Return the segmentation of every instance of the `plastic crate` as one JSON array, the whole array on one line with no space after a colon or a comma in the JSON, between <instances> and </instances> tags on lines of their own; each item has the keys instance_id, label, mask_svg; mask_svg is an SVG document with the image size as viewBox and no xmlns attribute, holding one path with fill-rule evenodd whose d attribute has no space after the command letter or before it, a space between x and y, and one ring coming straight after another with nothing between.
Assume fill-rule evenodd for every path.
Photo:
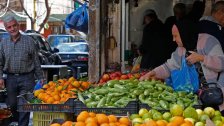
<instances>
[{"instance_id":1,"label":"plastic crate","mask_svg":"<svg viewBox=\"0 0 224 126\"><path fill-rule=\"evenodd\" d=\"M33 126L49 126L51 124L52 120L57 119L67 120L71 120L73 117L74 116L70 113L66 113L54 112L34 112L33 115Z\"/></svg>"},{"instance_id":2,"label":"plastic crate","mask_svg":"<svg viewBox=\"0 0 224 126\"><path fill-rule=\"evenodd\" d=\"M19 112L27 112L36 111L53 112L67 112L71 113L75 111L73 111L74 105L74 100L76 99L72 98L68 99L64 104L40 104L42 103L38 104L34 104L27 102L30 101L33 97L34 99L34 95L31 93L26 93L28 94L19 95L17 98L18 102L17 109Z\"/></svg>"},{"instance_id":3,"label":"plastic crate","mask_svg":"<svg viewBox=\"0 0 224 126\"><path fill-rule=\"evenodd\" d=\"M62 125L65 121L64 119L53 119L50 124L52 124L57 123Z\"/></svg>"},{"instance_id":4,"label":"plastic crate","mask_svg":"<svg viewBox=\"0 0 224 126\"><path fill-rule=\"evenodd\" d=\"M130 101L125 107L117 108L116 107L112 108L90 108L86 107L86 106L83 102L76 100L78 101L75 101L74 107L75 115L78 115L80 112L85 111L99 113L103 113L108 115L111 114L118 116L127 116L127 114L131 114L138 113L138 102L136 101Z\"/></svg>"}]
</instances>

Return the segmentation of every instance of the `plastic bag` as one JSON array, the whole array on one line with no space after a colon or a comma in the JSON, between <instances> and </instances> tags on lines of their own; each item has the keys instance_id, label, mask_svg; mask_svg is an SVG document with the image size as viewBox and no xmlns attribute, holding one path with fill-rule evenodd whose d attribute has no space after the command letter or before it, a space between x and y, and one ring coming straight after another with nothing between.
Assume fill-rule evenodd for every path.
<instances>
[{"instance_id":1,"label":"plastic bag","mask_svg":"<svg viewBox=\"0 0 224 126\"><path fill-rule=\"evenodd\" d=\"M67 16L65 22L65 28L69 28L74 29L78 31L81 31L85 33L88 33L88 14L87 7L86 3L81 7L80 7Z\"/></svg>"},{"instance_id":2,"label":"plastic bag","mask_svg":"<svg viewBox=\"0 0 224 126\"><path fill-rule=\"evenodd\" d=\"M140 71L140 67L142 56L138 56L134 62L133 65L133 69L132 67L131 73L139 72Z\"/></svg>"},{"instance_id":3,"label":"plastic bag","mask_svg":"<svg viewBox=\"0 0 224 126\"><path fill-rule=\"evenodd\" d=\"M196 70L195 65L188 65L186 62L186 60L184 56L182 58L182 64L180 70L175 70L171 71L171 74L172 86L174 90L179 91L195 92L196 93L198 91L199 87L199 83L198 74Z\"/></svg>"},{"instance_id":4,"label":"plastic bag","mask_svg":"<svg viewBox=\"0 0 224 126\"><path fill-rule=\"evenodd\" d=\"M34 88L34 92L36 90L38 90L42 88L41 80L38 80Z\"/></svg>"}]
</instances>

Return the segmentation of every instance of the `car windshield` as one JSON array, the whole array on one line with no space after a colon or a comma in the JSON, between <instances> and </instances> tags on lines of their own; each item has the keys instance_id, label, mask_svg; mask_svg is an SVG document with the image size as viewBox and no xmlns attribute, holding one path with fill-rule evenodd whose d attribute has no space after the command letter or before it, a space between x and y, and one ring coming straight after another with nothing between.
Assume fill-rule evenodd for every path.
<instances>
[{"instance_id":1,"label":"car windshield","mask_svg":"<svg viewBox=\"0 0 224 126\"><path fill-rule=\"evenodd\" d=\"M83 43L62 43L64 44L60 44L56 47L59 49L59 52L88 52L89 50L88 45Z\"/></svg>"},{"instance_id":2,"label":"car windshield","mask_svg":"<svg viewBox=\"0 0 224 126\"><path fill-rule=\"evenodd\" d=\"M55 47L62 43L79 42L85 42L85 40L79 36L75 36L63 35L65 36L61 35L57 36L56 35L54 36L49 36L48 38L48 42L49 42L51 46Z\"/></svg>"}]
</instances>

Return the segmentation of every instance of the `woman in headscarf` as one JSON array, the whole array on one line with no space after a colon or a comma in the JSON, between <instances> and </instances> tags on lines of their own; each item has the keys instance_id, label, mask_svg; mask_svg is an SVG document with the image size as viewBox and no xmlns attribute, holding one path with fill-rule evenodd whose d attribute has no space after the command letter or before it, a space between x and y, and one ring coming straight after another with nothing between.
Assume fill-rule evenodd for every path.
<instances>
[{"instance_id":1,"label":"woman in headscarf","mask_svg":"<svg viewBox=\"0 0 224 126\"><path fill-rule=\"evenodd\" d=\"M169 77L172 70L180 69L182 56L186 56L186 55L188 51L192 51L196 49L198 34L198 29L197 25L193 22L189 20L186 19L178 22L174 25L173 25L172 29L173 41L175 41L178 47L176 49L172 54L170 59L169 59L163 64L150 71L139 79L142 80L148 80L153 78L164 79L165 79Z\"/></svg>"}]
</instances>

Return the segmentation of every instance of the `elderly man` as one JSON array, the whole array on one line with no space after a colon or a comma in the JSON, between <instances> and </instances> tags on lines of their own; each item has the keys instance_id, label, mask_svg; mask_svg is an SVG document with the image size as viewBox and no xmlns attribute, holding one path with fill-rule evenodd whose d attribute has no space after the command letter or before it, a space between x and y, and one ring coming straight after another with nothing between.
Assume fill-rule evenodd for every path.
<instances>
[{"instance_id":1,"label":"elderly man","mask_svg":"<svg viewBox=\"0 0 224 126\"><path fill-rule=\"evenodd\" d=\"M25 112L21 112L19 113L15 110L17 110L17 97L18 95L33 91L35 84L35 79L39 79L43 81L43 74L38 57L37 50L33 41L30 37L20 34L19 29L19 25L17 21L14 17L8 17L3 20L5 28L10 35L10 37L3 39L1 43L0 44L0 88L4 88L6 85L6 87L8 98L6 102L9 107L10 107L13 115L12 121L17 121L18 119L18 125L21 126L28 126L30 113ZM3 77L3 73L7 74L7 77L4 81Z\"/></svg>"}]
</instances>

